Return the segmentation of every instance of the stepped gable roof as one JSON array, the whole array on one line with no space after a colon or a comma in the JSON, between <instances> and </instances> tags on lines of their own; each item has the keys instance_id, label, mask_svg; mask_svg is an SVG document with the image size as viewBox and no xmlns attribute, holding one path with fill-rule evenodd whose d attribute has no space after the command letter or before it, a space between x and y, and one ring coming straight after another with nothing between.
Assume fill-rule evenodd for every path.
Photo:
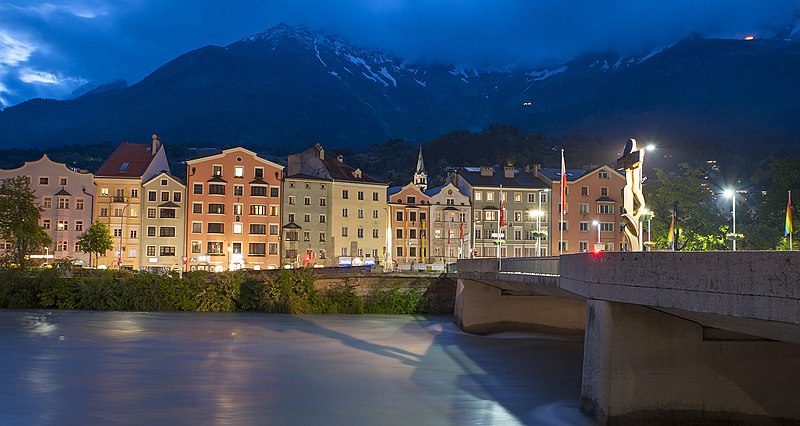
<instances>
[{"instance_id":1,"label":"stepped gable roof","mask_svg":"<svg viewBox=\"0 0 800 426\"><path fill-rule=\"evenodd\" d=\"M515 168L515 174L513 178L508 178L504 177L504 168L495 166L491 168L494 170L492 176L485 176L481 174L481 167L464 167L457 170L457 173L473 187L489 187L498 188L502 185L503 188L549 188L549 185L545 183L542 179L536 177L533 173L517 170Z\"/></svg>"},{"instance_id":2,"label":"stepped gable roof","mask_svg":"<svg viewBox=\"0 0 800 426\"><path fill-rule=\"evenodd\" d=\"M140 177L144 174L154 157L151 144L135 144L126 141L119 145L107 160L100 166L95 175L101 177Z\"/></svg>"},{"instance_id":3,"label":"stepped gable roof","mask_svg":"<svg viewBox=\"0 0 800 426\"><path fill-rule=\"evenodd\" d=\"M329 175L334 180L341 181L360 182L367 183L386 184L370 176L358 169L336 159L325 156L325 158L320 160L326 169Z\"/></svg>"}]
</instances>

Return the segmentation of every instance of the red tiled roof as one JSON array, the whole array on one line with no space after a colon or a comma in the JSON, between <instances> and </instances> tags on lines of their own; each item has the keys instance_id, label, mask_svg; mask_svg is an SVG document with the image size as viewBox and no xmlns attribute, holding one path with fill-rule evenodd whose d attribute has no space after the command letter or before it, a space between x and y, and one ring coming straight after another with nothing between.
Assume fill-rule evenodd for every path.
<instances>
[{"instance_id":1,"label":"red tiled roof","mask_svg":"<svg viewBox=\"0 0 800 426\"><path fill-rule=\"evenodd\" d=\"M144 173L154 157L151 144L136 144L128 142L123 142L100 167L95 174L97 176L104 176L111 177L115 176L124 177L141 177ZM127 163L127 168L123 167L124 163Z\"/></svg>"}]
</instances>

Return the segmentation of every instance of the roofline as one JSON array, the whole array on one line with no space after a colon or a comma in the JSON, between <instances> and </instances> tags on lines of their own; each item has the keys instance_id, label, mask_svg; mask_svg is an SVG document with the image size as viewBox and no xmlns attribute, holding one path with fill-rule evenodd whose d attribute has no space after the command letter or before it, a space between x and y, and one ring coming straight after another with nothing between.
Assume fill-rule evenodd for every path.
<instances>
[{"instance_id":1,"label":"roofline","mask_svg":"<svg viewBox=\"0 0 800 426\"><path fill-rule=\"evenodd\" d=\"M148 184L163 175L164 175L176 182L185 187L185 184L182 182L176 177L169 173L165 171L161 171L161 172L155 175L146 181L143 181L142 184L143 186Z\"/></svg>"},{"instance_id":2,"label":"roofline","mask_svg":"<svg viewBox=\"0 0 800 426\"><path fill-rule=\"evenodd\" d=\"M22 166L12 169L0 169L5 172L12 172L21 170L27 166L36 164L42 162L46 160L53 164L59 165L65 168L68 172L79 175L94 176L92 172L82 173L78 172L71 169L64 163L54 161L48 157L46 153L43 153L42 157L37 160L24 162Z\"/></svg>"},{"instance_id":3,"label":"roofline","mask_svg":"<svg viewBox=\"0 0 800 426\"><path fill-rule=\"evenodd\" d=\"M258 154L241 146L230 148L224 150L220 153L188 160L184 163L190 165L215 159L221 158L231 152L244 152L254 157L259 159L264 162L269 164L276 168L282 169L286 168L279 164L273 162L262 157L258 156Z\"/></svg>"}]
</instances>

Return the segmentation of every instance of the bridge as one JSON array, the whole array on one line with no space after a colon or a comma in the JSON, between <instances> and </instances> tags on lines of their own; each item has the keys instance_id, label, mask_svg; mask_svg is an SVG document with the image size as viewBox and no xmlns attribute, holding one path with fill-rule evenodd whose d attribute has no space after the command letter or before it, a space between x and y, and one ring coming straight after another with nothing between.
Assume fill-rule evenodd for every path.
<instances>
[{"instance_id":1,"label":"bridge","mask_svg":"<svg viewBox=\"0 0 800 426\"><path fill-rule=\"evenodd\" d=\"M464 331L480 333L519 329L584 334L584 355L580 410L603 424L658 422L693 423L722 422L758 423L778 421L793 423L800 420L800 252L736 252L664 252L586 253L544 258L486 259L459 260L455 320Z\"/></svg>"}]
</instances>

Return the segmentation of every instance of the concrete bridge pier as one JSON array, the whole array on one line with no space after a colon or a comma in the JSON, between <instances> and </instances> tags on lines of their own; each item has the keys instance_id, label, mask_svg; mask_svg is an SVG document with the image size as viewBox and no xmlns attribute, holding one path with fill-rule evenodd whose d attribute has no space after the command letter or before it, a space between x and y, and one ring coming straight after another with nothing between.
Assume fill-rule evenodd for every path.
<instances>
[{"instance_id":1,"label":"concrete bridge pier","mask_svg":"<svg viewBox=\"0 0 800 426\"><path fill-rule=\"evenodd\" d=\"M668 418L671 424L740 423L763 423L774 424L775 420L784 420L788 423L800 421L800 345L763 339L701 326L697 323L646 306L590 299L586 303L586 326L581 403L581 410L601 424L639 424L662 423Z\"/></svg>"},{"instance_id":2,"label":"concrete bridge pier","mask_svg":"<svg viewBox=\"0 0 800 426\"><path fill-rule=\"evenodd\" d=\"M488 283L459 278L456 291L456 304L454 314L454 321L463 331L479 334L517 330L554 332L576 334L583 333L585 325L585 303L580 300L503 290Z\"/></svg>"}]
</instances>

